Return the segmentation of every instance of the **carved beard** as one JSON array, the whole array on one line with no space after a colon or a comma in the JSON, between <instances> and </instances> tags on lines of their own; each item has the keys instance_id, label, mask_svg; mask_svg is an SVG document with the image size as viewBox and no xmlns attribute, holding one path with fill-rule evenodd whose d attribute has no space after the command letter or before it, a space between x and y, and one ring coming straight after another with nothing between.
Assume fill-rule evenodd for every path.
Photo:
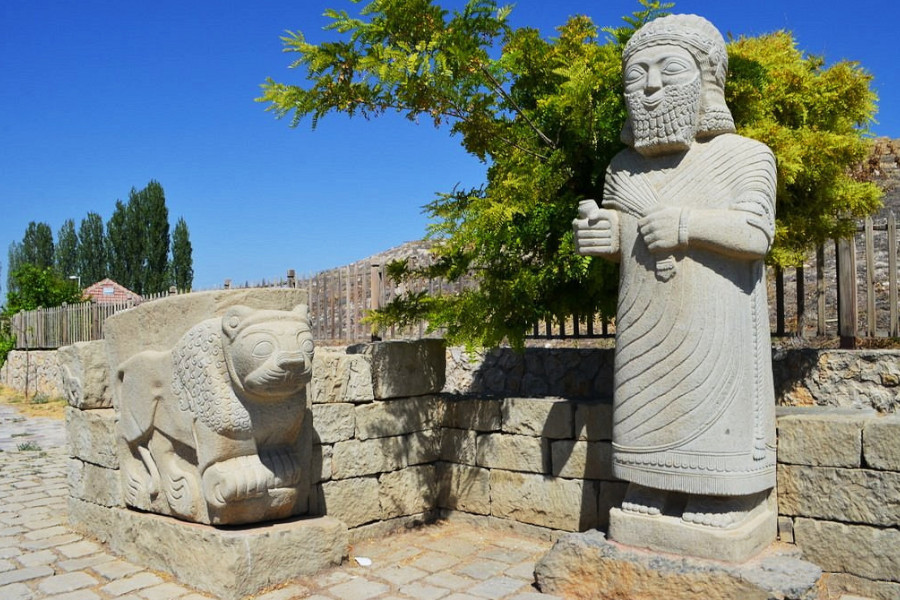
<instances>
[{"instance_id":1,"label":"carved beard","mask_svg":"<svg viewBox=\"0 0 900 600\"><path fill-rule=\"evenodd\" d=\"M664 98L658 107L649 112L643 105L644 91L626 93L625 97L634 139L633 148L644 156L652 156L689 149L695 137L699 111L701 82L698 77L694 82L678 85L669 85L664 88Z\"/></svg>"}]
</instances>

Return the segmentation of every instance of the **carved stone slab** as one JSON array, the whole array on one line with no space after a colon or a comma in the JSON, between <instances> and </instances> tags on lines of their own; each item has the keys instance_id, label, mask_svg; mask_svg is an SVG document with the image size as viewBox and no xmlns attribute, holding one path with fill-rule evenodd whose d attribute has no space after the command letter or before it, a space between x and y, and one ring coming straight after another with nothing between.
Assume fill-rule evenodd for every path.
<instances>
[{"instance_id":1,"label":"carved stone slab","mask_svg":"<svg viewBox=\"0 0 900 600\"><path fill-rule=\"evenodd\" d=\"M195 294L148 303L110 319L107 328L113 395L118 416L118 453L126 506L207 524L238 524L280 519L308 511L311 435L305 434L308 409L306 386L310 378L314 347L305 303L285 310L285 304L301 299L293 289L267 298L266 289L254 293Z\"/></svg>"}]
</instances>

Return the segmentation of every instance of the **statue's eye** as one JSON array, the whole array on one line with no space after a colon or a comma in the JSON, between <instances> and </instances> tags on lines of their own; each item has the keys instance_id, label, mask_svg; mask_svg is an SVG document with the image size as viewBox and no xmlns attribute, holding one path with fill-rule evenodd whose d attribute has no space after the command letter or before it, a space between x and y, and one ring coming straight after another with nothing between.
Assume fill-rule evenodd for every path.
<instances>
[{"instance_id":1,"label":"statue's eye","mask_svg":"<svg viewBox=\"0 0 900 600\"><path fill-rule=\"evenodd\" d=\"M674 58L667 61L662 71L663 75L672 76L679 75L690 70L691 66L689 63L679 58Z\"/></svg>"},{"instance_id":2,"label":"statue's eye","mask_svg":"<svg viewBox=\"0 0 900 600\"><path fill-rule=\"evenodd\" d=\"M274 352L275 346L273 342L269 340L261 340L255 344L252 351L252 355L256 358L266 358Z\"/></svg>"},{"instance_id":3,"label":"statue's eye","mask_svg":"<svg viewBox=\"0 0 900 600\"><path fill-rule=\"evenodd\" d=\"M624 80L626 84L632 84L641 81L645 74L644 68L638 65L633 65L626 71Z\"/></svg>"}]
</instances>

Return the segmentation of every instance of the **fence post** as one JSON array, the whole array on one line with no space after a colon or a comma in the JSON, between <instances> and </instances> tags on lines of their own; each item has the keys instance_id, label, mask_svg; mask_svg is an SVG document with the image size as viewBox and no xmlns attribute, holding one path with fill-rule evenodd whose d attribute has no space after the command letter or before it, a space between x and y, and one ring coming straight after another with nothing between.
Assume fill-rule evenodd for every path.
<instances>
[{"instance_id":1,"label":"fence post","mask_svg":"<svg viewBox=\"0 0 900 600\"><path fill-rule=\"evenodd\" d=\"M775 269L776 301L776 336L784 336L785 330L784 278L783 268L776 264Z\"/></svg>"},{"instance_id":2,"label":"fence post","mask_svg":"<svg viewBox=\"0 0 900 600\"><path fill-rule=\"evenodd\" d=\"M805 268L803 264L795 268L796 279L797 321L795 335L798 337L805 337L805 325L807 313L805 298Z\"/></svg>"},{"instance_id":3,"label":"fence post","mask_svg":"<svg viewBox=\"0 0 900 600\"><path fill-rule=\"evenodd\" d=\"M851 349L856 347L858 309L857 308L857 289L855 257L855 244L853 240L841 238L836 241L837 284L838 290L838 331L840 338L840 348Z\"/></svg>"},{"instance_id":4,"label":"fence post","mask_svg":"<svg viewBox=\"0 0 900 600\"><path fill-rule=\"evenodd\" d=\"M293 289L297 287L296 277L296 273L294 269L289 269L287 272L287 287Z\"/></svg>"},{"instance_id":5,"label":"fence post","mask_svg":"<svg viewBox=\"0 0 900 600\"><path fill-rule=\"evenodd\" d=\"M826 336L826 318L825 314L826 304L825 277L825 255L824 244L820 244L816 250L816 285L817 307L817 336Z\"/></svg>"},{"instance_id":6,"label":"fence post","mask_svg":"<svg viewBox=\"0 0 900 600\"><path fill-rule=\"evenodd\" d=\"M889 330L891 338L900 336L900 331L898 331L898 287L897 264L897 248L896 225L894 213L891 210L888 214L888 220L887 224L888 232L888 249L889 283L890 323Z\"/></svg>"},{"instance_id":7,"label":"fence post","mask_svg":"<svg viewBox=\"0 0 900 600\"><path fill-rule=\"evenodd\" d=\"M876 333L876 308L874 282L875 282L874 273L875 268L874 253L874 244L873 221L870 216L865 219L866 284L867 310L867 337L875 337Z\"/></svg>"}]
</instances>

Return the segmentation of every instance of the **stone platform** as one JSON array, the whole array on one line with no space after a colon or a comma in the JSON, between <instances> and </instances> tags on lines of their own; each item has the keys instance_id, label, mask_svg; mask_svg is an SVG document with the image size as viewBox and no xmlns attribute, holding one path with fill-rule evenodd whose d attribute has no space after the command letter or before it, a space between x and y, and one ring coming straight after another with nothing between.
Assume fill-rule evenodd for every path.
<instances>
[{"instance_id":1,"label":"stone platform","mask_svg":"<svg viewBox=\"0 0 900 600\"><path fill-rule=\"evenodd\" d=\"M305 575L310 575L340 564L347 555L349 545L347 529L343 523L331 517L299 518L253 526L222 528L180 521L173 518L121 508L109 508L69 497L69 522L72 527L106 544L112 552L139 564L168 573L180 580L225 600L236 600Z\"/></svg>"},{"instance_id":2,"label":"stone platform","mask_svg":"<svg viewBox=\"0 0 900 600\"><path fill-rule=\"evenodd\" d=\"M535 566L535 578L541 591L573 600L657 600L664 597L668 600L723 600L739 598L743 600L811 600L819 598L819 581L823 571L817 566L799 559L796 551L782 545L774 545L752 560L738 564L666 554L627 547L607 540L602 532L592 531L584 533L565 535Z\"/></svg>"}]
</instances>

